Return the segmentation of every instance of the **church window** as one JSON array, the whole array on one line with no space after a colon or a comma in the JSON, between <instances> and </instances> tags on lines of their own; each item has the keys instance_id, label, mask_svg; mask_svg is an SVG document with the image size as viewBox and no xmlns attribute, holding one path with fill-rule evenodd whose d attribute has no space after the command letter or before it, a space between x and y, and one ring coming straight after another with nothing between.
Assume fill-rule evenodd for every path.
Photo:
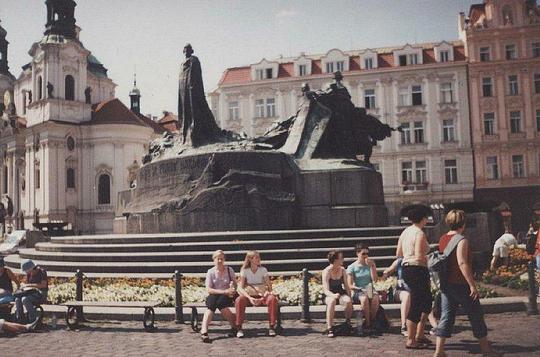
<instances>
[{"instance_id":1,"label":"church window","mask_svg":"<svg viewBox=\"0 0 540 357\"><path fill-rule=\"evenodd\" d=\"M38 99L39 100L43 99L43 81L41 76L39 76L37 81Z\"/></svg>"},{"instance_id":2,"label":"church window","mask_svg":"<svg viewBox=\"0 0 540 357\"><path fill-rule=\"evenodd\" d=\"M98 183L98 204L109 204L111 203L110 194L111 189L110 186L111 182L110 177L108 174L102 174L99 176Z\"/></svg>"},{"instance_id":3,"label":"church window","mask_svg":"<svg viewBox=\"0 0 540 357\"><path fill-rule=\"evenodd\" d=\"M40 167L38 162L35 167L35 187L36 189L40 189L41 184L41 180Z\"/></svg>"},{"instance_id":4,"label":"church window","mask_svg":"<svg viewBox=\"0 0 540 357\"><path fill-rule=\"evenodd\" d=\"M8 168L5 164L3 167L3 185L2 190L3 188L3 193L6 194L8 193Z\"/></svg>"},{"instance_id":5,"label":"church window","mask_svg":"<svg viewBox=\"0 0 540 357\"><path fill-rule=\"evenodd\" d=\"M73 151L75 147L75 142L73 138L74 137L69 136L67 139L67 142L66 142L68 150L71 151Z\"/></svg>"},{"instance_id":6,"label":"church window","mask_svg":"<svg viewBox=\"0 0 540 357\"><path fill-rule=\"evenodd\" d=\"M68 100L75 100L75 81L73 77L74 76L68 75L65 78L65 99Z\"/></svg>"},{"instance_id":7,"label":"church window","mask_svg":"<svg viewBox=\"0 0 540 357\"><path fill-rule=\"evenodd\" d=\"M66 173L66 185L68 189L74 189L75 187L75 169L71 168L67 168Z\"/></svg>"}]
</instances>

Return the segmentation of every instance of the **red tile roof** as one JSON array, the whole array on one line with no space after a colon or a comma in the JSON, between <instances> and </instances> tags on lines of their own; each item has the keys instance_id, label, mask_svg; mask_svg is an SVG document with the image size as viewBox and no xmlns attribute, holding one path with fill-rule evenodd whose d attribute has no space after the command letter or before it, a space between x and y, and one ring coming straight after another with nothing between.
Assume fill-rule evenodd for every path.
<instances>
[{"instance_id":1,"label":"red tile roof","mask_svg":"<svg viewBox=\"0 0 540 357\"><path fill-rule=\"evenodd\" d=\"M485 14L485 4L474 4L470 6L469 16L470 22L471 24L475 24L481 16Z\"/></svg>"},{"instance_id":2,"label":"red tile roof","mask_svg":"<svg viewBox=\"0 0 540 357\"><path fill-rule=\"evenodd\" d=\"M251 70L249 66L245 67L230 68L225 71L218 85L225 84L236 84L249 82L251 78Z\"/></svg>"},{"instance_id":3,"label":"red tile roof","mask_svg":"<svg viewBox=\"0 0 540 357\"><path fill-rule=\"evenodd\" d=\"M178 132L178 127L182 125L178 123L178 116L170 112L165 112L163 113L163 117L158 120L158 124L165 130L171 132Z\"/></svg>"},{"instance_id":4,"label":"red tile roof","mask_svg":"<svg viewBox=\"0 0 540 357\"><path fill-rule=\"evenodd\" d=\"M139 117L128 108L118 99L115 98L92 105L91 119L86 125L116 124L121 124L143 126L147 126Z\"/></svg>"},{"instance_id":5,"label":"red tile roof","mask_svg":"<svg viewBox=\"0 0 540 357\"><path fill-rule=\"evenodd\" d=\"M467 59L465 55L465 50L464 46L458 46L454 47L454 61L464 61Z\"/></svg>"},{"instance_id":6,"label":"red tile roof","mask_svg":"<svg viewBox=\"0 0 540 357\"><path fill-rule=\"evenodd\" d=\"M352 71L356 71L361 70L360 59L360 57L358 56L351 56L349 59L349 70Z\"/></svg>"},{"instance_id":7,"label":"red tile roof","mask_svg":"<svg viewBox=\"0 0 540 357\"><path fill-rule=\"evenodd\" d=\"M435 57L435 53L434 49L426 49L428 50L423 50L423 64L432 64L437 62Z\"/></svg>"},{"instance_id":8,"label":"red tile roof","mask_svg":"<svg viewBox=\"0 0 540 357\"><path fill-rule=\"evenodd\" d=\"M392 53L387 53L389 54L382 54L378 55L378 67L383 68L389 67L393 67L394 58Z\"/></svg>"},{"instance_id":9,"label":"red tile roof","mask_svg":"<svg viewBox=\"0 0 540 357\"><path fill-rule=\"evenodd\" d=\"M155 133L160 134L161 134L166 131L165 130L164 128L153 120L142 114L134 112L134 114L138 116L138 118L142 120L145 124L153 129Z\"/></svg>"},{"instance_id":10,"label":"red tile roof","mask_svg":"<svg viewBox=\"0 0 540 357\"><path fill-rule=\"evenodd\" d=\"M312 63L312 75L321 74L322 74L321 64L321 60L313 60Z\"/></svg>"},{"instance_id":11,"label":"red tile roof","mask_svg":"<svg viewBox=\"0 0 540 357\"><path fill-rule=\"evenodd\" d=\"M284 63L279 65L278 78L294 77L294 63Z\"/></svg>"}]
</instances>

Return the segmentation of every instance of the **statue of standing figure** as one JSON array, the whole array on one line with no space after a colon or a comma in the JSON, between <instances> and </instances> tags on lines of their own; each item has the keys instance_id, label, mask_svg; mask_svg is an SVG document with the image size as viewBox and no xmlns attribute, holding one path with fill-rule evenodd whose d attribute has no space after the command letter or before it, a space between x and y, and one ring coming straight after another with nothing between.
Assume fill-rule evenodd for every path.
<instances>
[{"instance_id":1,"label":"statue of standing figure","mask_svg":"<svg viewBox=\"0 0 540 357\"><path fill-rule=\"evenodd\" d=\"M191 44L186 44L183 50L185 59L181 66L181 71L179 79L179 87L178 110L179 122L182 126L181 134L183 144L197 147L226 139L226 132L222 131L217 124L206 100L202 78L201 65L198 58L192 54L194 53Z\"/></svg>"}]
</instances>

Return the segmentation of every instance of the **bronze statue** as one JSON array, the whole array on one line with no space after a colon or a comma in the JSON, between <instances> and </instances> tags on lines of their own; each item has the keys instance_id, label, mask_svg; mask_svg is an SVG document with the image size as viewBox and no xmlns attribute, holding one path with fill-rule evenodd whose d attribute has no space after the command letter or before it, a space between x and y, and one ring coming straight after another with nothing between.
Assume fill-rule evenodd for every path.
<instances>
[{"instance_id":1,"label":"bronze statue","mask_svg":"<svg viewBox=\"0 0 540 357\"><path fill-rule=\"evenodd\" d=\"M203 83L200 63L198 58L193 55L193 50L191 44L186 44L183 51L185 59L181 66L181 71L179 81L178 115L182 125L182 143L196 147L218 141L222 135L222 131L218 126L210 109L206 100Z\"/></svg>"},{"instance_id":2,"label":"bronze statue","mask_svg":"<svg viewBox=\"0 0 540 357\"><path fill-rule=\"evenodd\" d=\"M334 74L334 81L327 90L311 91L307 83L302 85L302 93L307 100L302 105L296 115L274 125L266 134L253 140L261 149L268 148L281 150L294 156L298 159L329 158L339 158L357 160L359 155L363 155L363 163L369 166L373 147L379 141L391 136L392 131L399 130L381 122L375 117L366 113L366 109L355 107L347 89L342 83L343 75L339 71Z\"/></svg>"}]
</instances>

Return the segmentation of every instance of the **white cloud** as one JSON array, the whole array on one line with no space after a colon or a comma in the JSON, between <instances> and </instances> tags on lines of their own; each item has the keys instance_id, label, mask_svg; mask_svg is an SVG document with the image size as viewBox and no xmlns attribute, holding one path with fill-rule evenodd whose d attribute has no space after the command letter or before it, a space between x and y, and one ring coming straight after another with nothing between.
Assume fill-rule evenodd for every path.
<instances>
[{"instance_id":1,"label":"white cloud","mask_svg":"<svg viewBox=\"0 0 540 357\"><path fill-rule=\"evenodd\" d=\"M276 16L278 18L290 18L294 17L298 14L297 11L293 10L286 10L284 9L277 13Z\"/></svg>"}]
</instances>

